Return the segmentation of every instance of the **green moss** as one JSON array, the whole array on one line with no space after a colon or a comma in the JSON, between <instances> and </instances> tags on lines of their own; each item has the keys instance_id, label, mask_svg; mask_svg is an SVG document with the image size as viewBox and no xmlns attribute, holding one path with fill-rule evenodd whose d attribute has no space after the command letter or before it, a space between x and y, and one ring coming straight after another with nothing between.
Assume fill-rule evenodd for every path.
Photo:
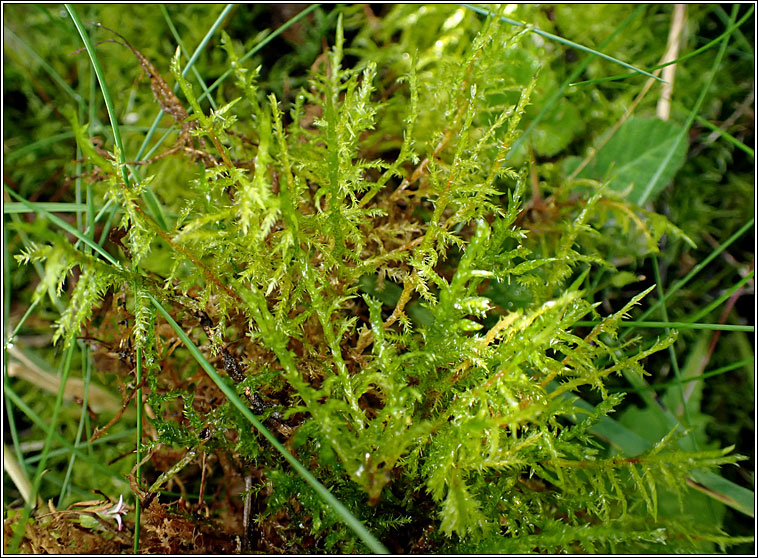
<instances>
[{"instance_id":1,"label":"green moss","mask_svg":"<svg viewBox=\"0 0 758 558\"><path fill-rule=\"evenodd\" d=\"M460 7L402 5L373 20L357 7L312 12L311 27L298 31L304 47L264 69L242 55L253 45L229 28L204 62L205 85L230 68L233 78L207 103L177 50L171 62L162 42L137 44L140 29L120 26L106 9L99 20L131 38L179 94L156 99L187 134L171 134L157 153L169 154L139 167L126 185L119 154L107 140L104 150L94 147L89 134L95 124L81 111L70 119L84 166L95 170L82 178L95 205L110 203L122 235L103 236L104 250L73 246L58 235L19 223L15 229L34 238L16 259L45 267L33 300L72 288L53 341L105 336L106 316L127 320L117 335L126 354L138 347L144 363L150 429L143 450L189 449L159 470L147 470L140 490L176 481L188 492L232 490L231 481L254 476L258 535L281 551L356 552L371 548L307 478L290 471L284 452L274 452L229 395L228 385L261 422L381 541L404 537L393 550L447 552L709 552L730 540L722 535L723 508L682 522L675 512L695 502L686 483L692 472L734 463L742 457L706 443L705 422L688 423L697 436L682 434L648 407L639 417L628 406L621 423L634 430L634 417L656 422L656 435L628 456L629 438L601 439L598 428L625 400L607 389L623 376L635 386L650 374L649 359L675 345L676 332L626 340L618 335L622 323L654 288L639 287L637 263L660 253L661 240L691 243L696 217L685 226L634 202L622 188L600 183L619 161L618 146L577 179L567 176L579 161L549 162L579 140L593 143L595 131L580 114L603 93L576 94L543 113L544 101L566 76L554 53L529 31ZM117 93L140 65L125 49L106 66ZM157 107L147 86L132 88L129 113L148 124ZM589 16L599 35L610 15L627 17L630 8L599 7ZM560 6L548 21L577 42L575 23ZM226 386L210 380L195 361L199 353L207 365L227 372ZM165 309L198 348L186 347L155 307ZM142 132L125 134L125 160L142 146ZM608 101L609 113L595 120L613 120L630 93ZM629 39L609 45L614 55L635 58ZM193 468L202 455L215 465L199 479ZM608 60L589 66L588 77L610 73ZM128 370L118 382L127 397L136 387ZM164 228L153 218L152 198L169 218ZM191 27L189 13L170 10L178 25ZM111 60L114 45L98 47L101 60ZM589 395L597 405L587 410L574 397ZM182 39L194 45L203 37L195 28ZM108 296L129 292L120 308ZM320 53L319 41L328 33L331 48ZM287 537L266 534L278 523ZM632 148L622 154L644 167ZM669 21L651 8L656 26ZM648 68L655 60L638 59L635 64ZM631 169L631 184L645 173Z\"/></svg>"}]
</instances>

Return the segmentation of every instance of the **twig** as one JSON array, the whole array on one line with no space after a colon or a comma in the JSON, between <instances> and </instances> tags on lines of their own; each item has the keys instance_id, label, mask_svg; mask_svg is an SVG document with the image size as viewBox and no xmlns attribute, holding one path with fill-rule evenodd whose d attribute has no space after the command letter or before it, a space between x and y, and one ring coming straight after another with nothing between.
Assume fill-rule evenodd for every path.
<instances>
[{"instance_id":1,"label":"twig","mask_svg":"<svg viewBox=\"0 0 758 558\"><path fill-rule=\"evenodd\" d=\"M686 4L675 4L674 11L667 43L667 50L662 59L662 63L667 63L676 59L682 42L682 33L686 19ZM677 64L667 65L663 70L663 78L664 82L662 85L661 96L658 101L656 113L661 120L668 121L670 114L676 68Z\"/></svg>"},{"instance_id":2,"label":"twig","mask_svg":"<svg viewBox=\"0 0 758 558\"><path fill-rule=\"evenodd\" d=\"M568 178L568 182L574 180L585 167L594 159L596 155L610 140L631 115L655 82L655 78L649 78L646 82L641 91L621 118L611 129L610 131L597 147L590 150L589 154L571 174ZM659 64L665 62L669 53L669 49L666 50ZM653 72L657 77L661 72L661 67ZM674 25L672 22L672 32Z\"/></svg>"}]
</instances>

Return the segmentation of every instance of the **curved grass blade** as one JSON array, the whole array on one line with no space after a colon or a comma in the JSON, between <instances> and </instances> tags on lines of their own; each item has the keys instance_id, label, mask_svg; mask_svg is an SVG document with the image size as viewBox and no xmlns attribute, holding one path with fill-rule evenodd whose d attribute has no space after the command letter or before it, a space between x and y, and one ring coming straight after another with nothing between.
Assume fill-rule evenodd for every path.
<instances>
[{"instance_id":1,"label":"curved grass blade","mask_svg":"<svg viewBox=\"0 0 758 558\"><path fill-rule=\"evenodd\" d=\"M72 343L66 350L64 358L61 376L61 382L49 422L43 429L47 431L42 451L42 457L36 469L29 499L25 504L18 522L15 526L15 531L8 547L8 554L18 553L20 543L23 537L26 525L30 517L32 506L36 501L45 471L52 441L57 428L58 418L63 402L65 387L70 371L73 352L77 344ZM11 397L16 405L20 407L25 412L22 399ZM4 385L4 391L10 395L9 387Z\"/></svg>"},{"instance_id":2,"label":"curved grass blade","mask_svg":"<svg viewBox=\"0 0 758 558\"><path fill-rule=\"evenodd\" d=\"M228 399L245 417L275 448L290 464L297 472L316 492L323 500L356 534L369 548L373 552L379 554L387 554L387 550L345 506L340 502L277 440L253 414L245 403L241 400L232 387L228 385L214 368L203 356L191 340L156 298L146 291L145 293L159 312L169 324L196 360Z\"/></svg>"},{"instance_id":3,"label":"curved grass blade","mask_svg":"<svg viewBox=\"0 0 758 558\"><path fill-rule=\"evenodd\" d=\"M118 149L124 183L128 186L129 182L125 156L118 121L112 99L94 48L84 27L72 5L64 4L81 37L91 61L101 89L111 124L115 142ZM167 230L166 218L163 210L155 195L150 187L145 187L143 194L143 198L152 215L163 229Z\"/></svg>"},{"instance_id":4,"label":"curved grass blade","mask_svg":"<svg viewBox=\"0 0 758 558\"><path fill-rule=\"evenodd\" d=\"M101 89L110 121L116 145L120 153L120 163L124 165L126 161L117 117L108 86L98 60L96 52L73 6L67 3L65 6L80 35L91 61ZM126 168L122 165L122 174L125 184L129 186L129 180Z\"/></svg>"},{"instance_id":5,"label":"curved grass blade","mask_svg":"<svg viewBox=\"0 0 758 558\"><path fill-rule=\"evenodd\" d=\"M239 63L242 63L264 47L272 40L298 21L306 16L314 10L319 7L319 3L310 6L298 14L281 26L240 58ZM136 158L138 160L144 156L149 142L154 134L163 115L162 109L156 117L140 149ZM210 95L224 81L234 72L230 69L224 72L214 83L210 85L204 93L198 97L198 102L202 101ZM182 76L185 76L196 60L197 56L195 54L182 72ZM154 152L163 142L168 135L168 132L156 144L150 152ZM198 56L201 51L201 47L205 47L203 42L195 52ZM174 91L178 91L178 85L175 85ZM190 106L187 112L191 113L192 110ZM209 33L216 30L214 26Z\"/></svg>"},{"instance_id":6,"label":"curved grass blade","mask_svg":"<svg viewBox=\"0 0 758 558\"><path fill-rule=\"evenodd\" d=\"M185 77L204 50L213 35L225 20L229 12L235 6L232 4L228 4L205 35L189 60L181 75ZM164 110L162 108L156 116L154 121L144 139L135 159L139 160L143 157L149 143L158 127L160 121L164 114ZM153 151L160 145L167 135L163 135L165 136L153 147ZM173 91L177 92L179 88L178 83L173 86ZM212 91L212 86L208 91Z\"/></svg>"},{"instance_id":7,"label":"curved grass blade","mask_svg":"<svg viewBox=\"0 0 758 558\"><path fill-rule=\"evenodd\" d=\"M717 133L727 141L746 153L752 158L754 158L754 150L724 130L712 124L708 121L700 116L696 116L695 120L699 123L712 131Z\"/></svg>"},{"instance_id":8,"label":"curved grass blade","mask_svg":"<svg viewBox=\"0 0 758 558\"><path fill-rule=\"evenodd\" d=\"M3 31L6 36L11 38L27 51L30 55L48 74L56 84L78 104L84 103L82 97L72 89L70 85L65 81L55 69L19 37L8 28L4 26Z\"/></svg>"},{"instance_id":9,"label":"curved grass blade","mask_svg":"<svg viewBox=\"0 0 758 558\"><path fill-rule=\"evenodd\" d=\"M650 71L663 68L667 66L679 63L698 55L709 49L729 35L733 33L740 33L739 28L753 13L755 6L751 6L747 13L738 21L734 24L730 26L720 35L711 41L699 48L674 60L651 67ZM577 86L594 84L604 82L620 80L637 75L636 73L632 72L623 74L590 80L583 81L570 84L572 87Z\"/></svg>"},{"instance_id":10,"label":"curved grass blade","mask_svg":"<svg viewBox=\"0 0 758 558\"><path fill-rule=\"evenodd\" d=\"M28 478L22 461L19 462L13 454L11 449L7 446L3 445L3 467L4 471L16 487L25 503L31 503L32 489L31 483Z\"/></svg>"},{"instance_id":11,"label":"curved grass blade","mask_svg":"<svg viewBox=\"0 0 758 558\"><path fill-rule=\"evenodd\" d=\"M550 33L542 31L533 27L530 31L545 38L549 39L573 48L599 57L615 63L632 70L637 73L657 80L664 83L664 80L646 71L641 69L598 51ZM493 12L468 4L461 4L465 7L480 14L488 16L494 16ZM527 24L500 15L501 20L515 26L525 27Z\"/></svg>"},{"instance_id":12,"label":"curved grass blade","mask_svg":"<svg viewBox=\"0 0 758 558\"><path fill-rule=\"evenodd\" d=\"M10 315L11 299L12 301L10 254L8 248L8 236L4 234L3 239L3 310L2 314L3 320L3 380L6 385L8 381L8 350L20 326L16 326L13 331L9 332L11 326ZM18 464L23 478L28 479L29 473L20 448L20 440L15 420L15 415L13 406L4 392L3 399L5 406L7 424L11 437ZM28 309L21 321L25 321L32 311Z\"/></svg>"},{"instance_id":13,"label":"curved grass blade","mask_svg":"<svg viewBox=\"0 0 758 558\"><path fill-rule=\"evenodd\" d=\"M698 97L684 125L681 130L677 135L669 150L659 165L655 172L642 192L638 200L638 205L643 206L653 194L655 188L675 154L679 145L684 141L689 132L691 126L705 99L713 83L718 69L725 53L730 38L726 37L722 42L709 74L708 79L702 88ZM734 5L731 18L732 22L736 19L736 15L739 9L739 5Z\"/></svg>"},{"instance_id":14,"label":"curved grass blade","mask_svg":"<svg viewBox=\"0 0 758 558\"><path fill-rule=\"evenodd\" d=\"M4 155L4 162L7 164L12 162L26 155L34 152L41 148L61 142L75 137L73 132L64 132L53 136L49 136L32 143L11 151Z\"/></svg>"},{"instance_id":15,"label":"curved grass blade","mask_svg":"<svg viewBox=\"0 0 758 558\"><path fill-rule=\"evenodd\" d=\"M531 121L529 125L519 137L515 141L506 158L510 158L512 154L516 153L536 127L549 112L553 106L564 94L574 79L581 75L592 60L592 56L587 56L562 83L545 104L537 116ZM644 10L645 6L639 6L636 10L617 26L613 33L607 36L599 46L599 48L603 48L615 37L632 21Z\"/></svg>"}]
</instances>

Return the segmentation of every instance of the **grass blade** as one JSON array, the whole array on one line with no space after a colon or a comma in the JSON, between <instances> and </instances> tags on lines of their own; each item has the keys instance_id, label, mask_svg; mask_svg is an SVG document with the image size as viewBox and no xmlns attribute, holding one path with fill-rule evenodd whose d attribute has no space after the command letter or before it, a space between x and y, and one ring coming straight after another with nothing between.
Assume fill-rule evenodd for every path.
<instances>
[{"instance_id":1,"label":"grass blade","mask_svg":"<svg viewBox=\"0 0 758 558\"><path fill-rule=\"evenodd\" d=\"M708 264L752 227L756 219L752 218L732 235L715 250L696 266L690 270L688 274L668 289L666 295L640 315L637 322L625 322L628 324L633 323L637 324L641 327L660 327L657 325L647 325L650 324L659 324L656 322L643 322L645 318L658 309L660 305L665 303L672 295L682 288L696 275L705 268ZM728 327L724 324L717 327L725 330L732 330L753 331L752 326L736 326ZM632 329L629 329L620 336L621 341L632 333ZM691 327L696 324L685 324L683 325L677 324L670 327ZM732 329L732 327L742 328L745 327L751 327L751 329Z\"/></svg>"},{"instance_id":2,"label":"grass blade","mask_svg":"<svg viewBox=\"0 0 758 558\"><path fill-rule=\"evenodd\" d=\"M533 28L530 31L545 38L593 55L615 63L632 70L637 73L657 80L664 83L666 82L658 77L646 71L598 51L566 39L556 35ZM465 7L480 14L488 16L494 16L493 12L468 4L461 4ZM500 16L501 20L514 26L526 27L525 23L508 18L504 16Z\"/></svg>"},{"instance_id":3,"label":"grass blade","mask_svg":"<svg viewBox=\"0 0 758 558\"><path fill-rule=\"evenodd\" d=\"M705 316L725 302L746 283L754 277L754 268L753 270L725 292L717 299L690 318L691 322L695 322L699 319Z\"/></svg>"},{"instance_id":4,"label":"grass blade","mask_svg":"<svg viewBox=\"0 0 758 558\"><path fill-rule=\"evenodd\" d=\"M243 62L260 50L276 37L298 21L306 16L314 10L319 7L319 3L310 6L298 14L281 26L240 58L239 63ZM137 155L137 160L143 157L148 144L155 132L164 113L161 109L156 117ZM198 102L202 101L212 93L217 88L234 72L230 69L226 71L198 97ZM183 77L189 71L201 51L199 46L192 58L182 72ZM152 154L163 142L169 134L167 133L161 138L151 150ZM174 91L178 91L178 85L175 85ZM187 112L192 113L191 106Z\"/></svg>"},{"instance_id":5,"label":"grass blade","mask_svg":"<svg viewBox=\"0 0 758 558\"><path fill-rule=\"evenodd\" d=\"M714 46L732 33L741 33L738 28L751 16L754 10L755 6L751 6L747 13L737 22L730 26L720 35L701 47L674 60L651 67L651 71L682 62L688 59L698 55ZM637 75L639 75L633 72L573 83L572 82L571 86L589 85L604 82L620 80ZM719 6L719 10L723 11Z\"/></svg>"},{"instance_id":6,"label":"grass blade","mask_svg":"<svg viewBox=\"0 0 758 558\"><path fill-rule=\"evenodd\" d=\"M81 203L47 202L28 202L28 204L10 202L3 205L3 214L20 213L35 213L40 209L49 212L67 213L68 212L78 212L87 210L87 204Z\"/></svg>"},{"instance_id":7,"label":"grass blade","mask_svg":"<svg viewBox=\"0 0 758 558\"><path fill-rule=\"evenodd\" d=\"M695 120L699 123L712 131L716 132L730 143L744 152L754 159L754 150L724 130L712 124L700 116L696 116Z\"/></svg>"},{"instance_id":8,"label":"grass blade","mask_svg":"<svg viewBox=\"0 0 758 558\"><path fill-rule=\"evenodd\" d=\"M608 388L608 392L622 392L627 393L638 392L646 390L651 390L656 391L663 390L676 385L683 385L691 382L705 379L738 369L744 366L752 366L754 359L745 359L734 363L730 364L711 371L706 372L696 377L691 377L673 381L654 384L641 389L635 388Z\"/></svg>"},{"instance_id":9,"label":"grass blade","mask_svg":"<svg viewBox=\"0 0 758 558\"><path fill-rule=\"evenodd\" d=\"M71 87L50 64L37 54L32 47L28 45L19 37L8 28L4 26L4 34L24 48L30 55L45 71L59 87L71 97L77 104L81 104L83 101L82 97L71 88Z\"/></svg>"},{"instance_id":10,"label":"grass blade","mask_svg":"<svg viewBox=\"0 0 758 558\"><path fill-rule=\"evenodd\" d=\"M227 15L234 5L228 4L203 38L182 72L182 76L185 77L204 50L214 33L223 22ZM137 153L136 160L140 160L144 154L148 144L152 138L164 113L162 108L154 119L154 121L145 137L141 146ZM165 136L153 147L153 151L159 147L167 135L163 135ZM173 91L177 92L179 87L178 83L173 86ZM207 89L208 94L213 90L212 86ZM204 96L201 96L199 100L203 100Z\"/></svg>"},{"instance_id":11,"label":"grass blade","mask_svg":"<svg viewBox=\"0 0 758 558\"><path fill-rule=\"evenodd\" d=\"M186 58L191 59L188 54L180 35L173 22L164 4L160 4L159 7L164 18L175 40ZM199 73L196 66L192 66L192 71L195 77L198 81L204 93L209 93L204 80ZM208 99L213 109L216 110L217 106L214 99L208 94Z\"/></svg>"},{"instance_id":12,"label":"grass blade","mask_svg":"<svg viewBox=\"0 0 758 558\"><path fill-rule=\"evenodd\" d=\"M640 327L647 328L671 328L682 329L705 330L728 331L734 331L755 332L755 327L750 325L728 324L695 323L689 322L669 322L649 321L636 320L632 321L620 321L617 325L621 328L636 328ZM575 322L577 326L592 327L600 323L599 321L585 320ZM624 333L625 337L630 330Z\"/></svg>"},{"instance_id":13,"label":"grass blade","mask_svg":"<svg viewBox=\"0 0 758 558\"><path fill-rule=\"evenodd\" d=\"M320 4L313 4L295 16L277 29L248 52L239 59L240 64L252 56L260 50L276 37L320 6ZM213 91L227 78L232 74L233 70L229 69L222 74L208 89L209 93ZM198 99L198 101L204 100L206 94L202 94Z\"/></svg>"},{"instance_id":14,"label":"grass blade","mask_svg":"<svg viewBox=\"0 0 758 558\"><path fill-rule=\"evenodd\" d=\"M15 526L15 531L8 547L8 553L18 553L20 543L23 537L26 525L31 514L32 507L37 498L47 463L50 448L57 426L58 418L62 405L66 382L70 371L73 352L76 346L73 342L66 350L63 363L61 383L48 425L45 425L47 432L42 452L42 456L36 470L32 484L31 494L24 507L18 522ZM13 401L18 406L24 410L21 399L19 398ZM4 390L10 394L8 386L4 386Z\"/></svg>"},{"instance_id":15,"label":"grass blade","mask_svg":"<svg viewBox=\"0 0 758 558\"><path fill-rule=\"evenodd\" d=\"M717 55L710 71L708 80L702 88L698 97L685 123L665 157L661 162L640 196L638 205L643 206L649 199L659 178L665 171L669 163L673 157L680 143L682 143L689 132L691 126L704 101L707 94L709 92L715 78L717 70L721 63L728 44L728 37L726 37L721 44ZM734 5L732 15L732 21L736 20L736 15L739 9L739 5Z\"/></svg>"},{"instance_id":16,"label":"grass blade","mask_svg":"<svg viewBox=\"0 0 758 558\"><path fill-rule=\"evenodd\" d=\"M191 340L163 306L150 293L146 292L152 303L172 328L196 360L231 402L245 417L275 448L290 464L297 472L336 513L374 553L387 554L387 550L346 507L333 496L329 490L325 487L277 440L253 414L248 407L222 378L214 368L203 356Z\"/></svg>"},{"instance_id":17,"label":"grass blade","mask_svg":"<svg viewBox=\"0 0 758 558\"><path fill-rule=\"evenodd\" d=\"M74 454L82 461L94 468L110 477L123 483L124 487L128 486L122 476L109 468L100 461L91 457L80 448L75 446L54 430L54 428L45 420L35 413L7 383L4 387L4 392L13 403L44 433L52 437L55 441L63 446L65 450ZM30 459L31 462L42 461L42 454L34 458ZM53 456L53 452L48 452L47 457ZM113 435L110 440L117 439Z\"/></svg>"},{"instance_id":18,"label":"grass blade","mask_svg":"<svg viewBox=\"0 0 758 558\"><path fill-rule=\"evenodd\" d=\"M103 73L95 50L84 27L72 5L66 4L65 6L81 37L91 61L99 83L111 124L115 142L118 147L123 179L128 188L129 182L126 160L117 117L108 86ZM163 229L167 229L165 214L151 188L147 187L144 191L143 198L152 215Z\"/></svg>"},{"instance_id":19,"label":"grass blade","mask_svg":"<svg viewBox=\"0 0 758 558\"><path fill-rule=\"evenodd\" d=\"M587 56L562 83L560 87L549 99L544 105L540 112L530 123L524 132L517 138L508 154L507 158L518 151L520 147L526 140L541 121L545 117L556 102L563 96L573 80L580 76L592 60L592 56ZM619 33L644 10L644 6L639 6L636 10L617 26L615 30L600 44L599 48L603 48Z\"/></svg>"},{"instance_id":20,"label":"grass blade","mask_svg":"<svg viewBox=\"0 0 758 558\"><path fill-rule=\"evenodd\" d=\"M100 246L87 236L58 217L41 207L36 207L6 186L5 187L6 192L32 211L46 217L65 231L79 239L106 259L110 263L121 269L121 264Z\"/></svg>"}]
</instances>

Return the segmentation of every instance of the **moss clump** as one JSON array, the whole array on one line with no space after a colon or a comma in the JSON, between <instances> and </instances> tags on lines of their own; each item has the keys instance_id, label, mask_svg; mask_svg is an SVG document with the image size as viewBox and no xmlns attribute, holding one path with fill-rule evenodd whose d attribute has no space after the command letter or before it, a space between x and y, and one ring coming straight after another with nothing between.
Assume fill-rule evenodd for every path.
<instances>
[{"instance_id":1,"label":"moss clump","mask_svg":"<svg viewBox=\"0 0 758 558\"><path fill-rule=\"evenodd\" d=\"M69 347L79 338L90 340L95 354L108 352L121 338L122 361L139 375L121 380L128 396L143 388L147 415L141 452L151 458L128 477L144 508L144 524L177 525L175 535L147 528L143 548L161 552L161 536L182 536L197 511L212 515L215 530L227 534L237 550L350 552L366 550L367 538L343 525L353 514L381 541L397 541L391 550L407 552L701 552L724 540L717 527L659 516L658 493L665 488L682 500L689 473L739 460L727 450L682 450L676 429L631 457L599 444L595 429L624 399L606 389L609 376L644 377L643 360L675 343L675 332L643 346L617 337L619 323L653 287L634 295L602 317L587 278L600 269L613 284L628 285L630 273L617 270L620 230L638 258L656 253L661 236L686 237L664 217L634 205L604 184L587 179L566 182L547 205L525 201L531 167L515 146L538 81L536 65L516 64L531 31L460 10L429 6L425 33L381 47L360 31L347 48L342 14L338 17L334 45L314 62L309 78L287 106L258 84L259 71L245 65L234 41L225 32L221 43L235 82L209 107L184 76L178 49L169 69L181 95L175 95L153 65L143 60L157 101L182 129L173 142L138 169L123 152L98 149L72 115L77 145L94 171L89 177L93 196L114 208L118 228L104 247L51 234L26 248L18 260L46 266L34 300L61 289L76 268L70 303L58 321L55 337ZM346 513L329 503L309 479L289 469L290 453L347 507ZM389 14L372 37L392 34L412 9L406 5ZM588 409L577 402L590 392L598 403ZM576 325L587 318L597 321L593 328ZM281 443L273 451L263 434ZM164 505L179 490L175 508Z\"/></svg>"}]
</instances>

